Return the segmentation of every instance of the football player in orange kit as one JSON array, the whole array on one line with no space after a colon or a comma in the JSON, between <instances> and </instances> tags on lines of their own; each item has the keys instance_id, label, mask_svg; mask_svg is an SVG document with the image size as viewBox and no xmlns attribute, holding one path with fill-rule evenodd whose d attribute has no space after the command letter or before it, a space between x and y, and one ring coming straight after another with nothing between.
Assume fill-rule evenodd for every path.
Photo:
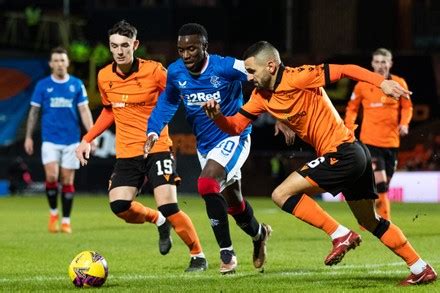
<instances>
[{"instance_id":1,"label":"football player in orange kit","mask_svg":"<svg viewBox=\"0 0 440 293\"><path fill-rule=\"evenodd\" d=\"M98 75L98 84L104 107L94 126L83 138L76 151L77 156L83 166L87 164L90 152L90 142L114 123L116 124L116 163L110 179L109 192L110 207L113 212L128 223L139 223L150 222L157 225L160 237L159 244L160 254L167 254L171 248L170 225L189 248L191 257L187 272L207 270L207 263L198 236L191 220L178 206L177 201L176 185L180 179L176 174L175 163L171 150L172 143L166 126L160 134L159 138L147 159L143 157L143 148L146 137L147 121L157 101L159 94L164 90L166 82L166 70L160 63L150 60L144 60L133 56L139 44L136 28L125 21L119 21L109 31L109 44L114 62L101 69ZM154 197L159 211L146 207L139 202L134 200L144 184L146 177L153 188Z\"/></svg>"},{"instance_id":2,"label":"football player in orange kit","mask_svg":"<svg viewBox=\"0 0 440 293\"><path fill-rule=\"evenodd\" d=\"M355 87L351 99L348 104L346 110L345 123L348 128L354 130L357 126L355 123L360 106L362 104L363 112L363 117L360 135L360 139L368 148L371 154L376 185L379 197L376 201L376 209L379 215L385 219L390 220L390 203L388 197L388 187L397 165L397 154L400 143L400 136L404 136L408 134L408 127L412 117L412 104L410 99L401 96L398 100L386 97L380 89L368 83L362 82L358 82ZM393 80L399 83L403 88L408 89L407 85L404 79L395 75L390 74L390 70L393 64L392 59L392 54L388 49L380 48L373 52L371 64L375 72L381 75L386 79Z\"/></svg>"},{"instance_id":3,"label":"football player in orange kit","mask_svg":"<svg viewBox=\"0 0 440 293\"><path fill-rule=\"evenodd\" d=\"M222 130L232 135L237 135L260 114L267 112L290 127L302 139L314 147L319 157L307 163L303 167L289 175L272 193L272 199L281 209L307 223L324 231L332 238L333 248L325 260L325 265L333 265L339 263L347 251L360 244L361 239L358 234L341 225L319 206L311 197L326 191L335 195L342 191L351 210L359 223L379 239L386 246L403 259L410 268L411 274L399 284L403 286L434 282L438 276L431 266L421 259L399 228L391 222L376 215L373 202L377 197L375 187L370 155L367 148L360 142L355 139L353 132L346 127L322 87L344 77L368 82L382 89L385 94L397 98L411 93L394 81L385 79L381 76L355 65L343 65L325 64L314 66L309 65L293 68L284 66L276 48L266 41L260 41L248 48L244 55L245 67L248 73L248 79L254 83L256 87L247 103L233 116L225 117L221 112L219 104L214 100L209 100L204 106L206 112Z\"/></svg>"}]
</instances>

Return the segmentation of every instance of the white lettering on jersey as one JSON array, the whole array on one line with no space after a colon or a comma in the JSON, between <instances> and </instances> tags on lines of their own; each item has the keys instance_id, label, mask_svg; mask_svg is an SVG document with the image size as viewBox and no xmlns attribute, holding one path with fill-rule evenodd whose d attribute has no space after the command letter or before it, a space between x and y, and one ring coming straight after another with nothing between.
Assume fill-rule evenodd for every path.
<instances>
[{"instance_id":1,"label":"white lettering on jersey","mask_svg":"<svg viewBox=\"0 0 440 293\"><path fill-rule=\"evenodd\" d=\"M195 106L199 105L200 106L205 102L209 100L213 99L219 103L220 103L221 100L220 91L218 91L211 94L207 94L202 92L197 93L187 94L183 97L187 100L187 105L191 106Z\"/></svg>"},{"instance_id":2,"label":"white lettering on jersey","mask_svg":"<svg viewBox=\"0 0 440 293\"><path fill-rule=\"evenodd\" d=\"M50 107L53 108L72 108L73 101L71 99L67 99L63 97L51 97L50 100Z\"/></svg>"},{"instance_id":3,"label":"white lettering on jersey","mask_svg":"<svg viewBox=\"0 0 440 293\"><path fill-rule=\"evenodd\" d=\"M370 107L375 108L379 107L383 107L383 103L379 102L375 102L377 103L370 103Z\"/></svg>"},{"instance_id":4,"label":"white lettering on jersey","mask_svg":"<svg viewBox=\"0 0 440 293\"><path fill-rule=\"evenodd\" d=\"M245 68L244 61L235 59L233 66L233 68L247 75L248 74Z\"/></svg>"}]
</instances>

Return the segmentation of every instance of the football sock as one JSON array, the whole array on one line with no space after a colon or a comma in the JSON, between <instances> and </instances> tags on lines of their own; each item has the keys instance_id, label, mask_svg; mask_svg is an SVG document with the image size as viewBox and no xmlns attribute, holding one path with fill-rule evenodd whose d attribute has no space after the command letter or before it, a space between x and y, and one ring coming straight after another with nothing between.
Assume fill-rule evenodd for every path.
<instances>
[{"instance_id":1,"label":"football sock","mask_svg":"<svg viewBox=\"0 0 440 293\"><path fill-rule=\"evenodd\" d=\"M70 224L71 220L70 222L70 217L63 217L62 220L62 224Z\"/></svg>"},{"instance_id":2,"label":"football sock","mask_svg":"<svg viewBox=\"0 0 440 293\"><path fill-rule=\"evenodd\" d=\"M56 208L54 209L50 209L50 215L53 216L58 216L58 209Z\"/></svg>"},{"instance_id":3,"label":"football sock","mask_svg":"<svg viewBox=\"0 0 440 293\"><path fill-rule=\"evenodd\" d=\"M311 198L305 194L301 196L295 195L290 197L283 205L282 209L287 212L294 215L294 216L307 223L322 230L329 235L336 231L339 225L339 223L334 219L325 211Z\"/></svg>"},{"instance_id":4,"label":"football sock","mask_svg":"<svg viewBox=\"0 0 440 293\"><path fill-rule=\"evenodd\" d=\"M418 259L415 263L410 266L409 266L411 273L416 274L416 275L422 273L425 268L426 268L427 264L426 262L421 259Z\"/></svg>"},{"instance_id":5,"label":"football sock","mask_svg":"<svg viewBox=\"0 0 440 293\"><path fill-rule=\"evenodd\" d=\"M336 231L331 234L330 236L332 240L333 240L340 237L347 235L350 231L349 229L344 226L340 225L339 225L336 230Z\"/></svg>"},{"instance_id":6,"label":"football sock","mask_svg":"<svg viewBox=\"0 0 440 293\"><path fill-rule=\"evenodd\" d=\"M387 220L390 220L391 216L390 215L390 203L387 192L383 192L379 193L379 198L375 200L376 211L381 217Z\"/></svg>"},{"instance_id":7,"label":"football sock","mask_svg":"<svg viewBox=\"0 0 440 293\"><path fill-rule=\"evenodd\" d=\"M252 237L260 236L258 234L260 229L260 225L254 216L253 210L251 205L245 200L243 200L239 208L232 209L230 206L228 209L228 213L232 215L236 222L239 227L247 234Z\"/></svg>"},{"instance_id":8,"label":"football sock","mask_svg":"<svg viewBox=\"0 0 440 293\"><path fill-rule=\"evenodd\" d=\"M132 201L129 209L125 211L118 213L117 216L123 219L128 223L142 223L147 222L156 223L159 217L159 212L150 208L147 207L138 202L134 201Z\"/></svg>"},{"instance_id":9,"label":"football sock","mask_svg":"<svg viewBox=\"0 0 440 293\"><path fill-rule=\"evenodd\" d=\"M197 234L194 226L190 218L183 211L179 211L179 212L172 215L167 218L173 227L175 231L188 247L191 255L196 255L202 252L202 248Z\"/></svg>"},{"instance_id":10,"label":"football sock","mask_svg":"<svg viewBox=\"0 0 440 293\"><path fill-rule=\"evenodd\" d=\"M156 226L160 226L164 224L166 221L166 219L160 211L159 212L158 218L156 222Z\"/></svg>"},{"instance_id":11,"label":"football sock","mask_svg":"<svg viewBox=\"0 0 440 293\"><path fill-rule=\"evenodd\" d=\"M230 235L228 219L227 210L227 204L223 196L219 193L212 193L208 194L204 194L202 197L205 201L207 214L210 220L211 226L215 235L217 243L221 249L232 246L232 243Z\"/></svg>"},{"instance_id":12,"label":"football sock","mask_svg":"<svg viewBox=\"0 0 440 293\"><path fill-rule=\"evenodd\" d=\"M50 209L54 210L57 209L57 203L58 187L58 183L56 182L50 182L46 181L45 185L46 189L46 194L48 201Z\"/></svg>"},{"instance_id":13,"label":"football sock","mask_svg":"<svg viewBox=\"0 0 440 293\"><path fill-rule=\"evenodd\" d=\"M71 211L72 210L74 191L75 193L74 185L63 185L62 190L62 205L63 217L70 217Z\"/></svg>"},{"instance_id":14,"label":"football sock","mask_svg":"<svg viewBox=\"0 0 440 293\"><path fill-rule=\"evenodd\" d=\"M380 241L393 251L395 254L399 256L406 262L409 267L417 262L420 258L419 256L400 229L394 224L390 223L389 228L383 234L380 238Z\"/></svg>"}]
</instances>

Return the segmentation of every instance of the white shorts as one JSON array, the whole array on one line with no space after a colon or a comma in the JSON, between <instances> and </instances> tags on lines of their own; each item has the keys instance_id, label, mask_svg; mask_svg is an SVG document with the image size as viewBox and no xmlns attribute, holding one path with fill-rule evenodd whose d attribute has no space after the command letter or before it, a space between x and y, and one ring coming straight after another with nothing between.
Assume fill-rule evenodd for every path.
<instances>
[{"instance_id":1,"label":"white shorts","mask_svg":"<svg viewBox=\"0 0 440 293\"><path fill-rule=\"evenodd\" d=\"M62 145L56 144L49 142L43 142L41 149L41 154L43 165L53 162L57 162L62 168L67 169L79 169L80 163L75 154L75 150L79 143L68 145Z\"/></svg>"},{"instance_id":2,"label":"white shorts","mask_svg":"<svg viewBox=\"0 0 440 293\"><path fill-rule=\"evenodd\" d=\"M221 141L209 152L203 156L198 151L198 156L201 167L203 169L209 159L214 160L225 168L226 174L226 178L220 182L221 192L228 186L241 179L241 168L249 155L251 143L250 134L245 137L235 136L229 137Z\"/></svg>"}]
</instances>

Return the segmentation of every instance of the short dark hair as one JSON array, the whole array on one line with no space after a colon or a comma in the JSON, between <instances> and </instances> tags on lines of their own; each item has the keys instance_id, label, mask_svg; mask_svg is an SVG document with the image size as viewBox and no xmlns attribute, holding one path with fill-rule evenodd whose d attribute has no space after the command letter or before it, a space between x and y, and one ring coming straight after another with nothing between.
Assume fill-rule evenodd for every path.
<instances>
[{"instance_id":1,"label":"short dark hair","mask_svg":"<svg viewBox=\"0 0 440 293\"><path fill-rule=\"evenodd\" d=\"M208 35L207 31L204 26L201 25L197 23L188 23L181 26L181 27L178 32L179 37L180 36L195 35L203 36L207 42L208 40Z\"/></svg>"},{"instance_id":2,"label":"short dark hair","mask_svg":"<svg viewBox=\"0 0 440 293\"><path fill-rule=\"evenodd\" d=\"M276 48L273 45L266 41L258 41L246 49L243 55L243 60L245 60L251 57L255 57L257 55L262 51L265 49L269 48L272 50Z\"/></svg>"},{"instance_id":3,"label":"short dark hair","mask_svg":"<svg viewBox=\"0 0 440 293\"><path fill-rule=\"evenodd\" d=\"M118 22L114 24L114 25L108 32L108 36L110 36L114 34L118 34L129 38L136 38L137 34L137 29L125 20L122 20Z\"/></svg>"},{"instance_id":4,"label":"short dark hair","mask_svg":"<svg viewBox=\"0 0 440 293\"><path fill-rule=\"evenodd\" d=\"M383 48L379 48L375 50L372 54L372 56L380 55L383 56L388 57L392 59L392 52L390 50Z\"/></svg>"},{"instance_id":5,"label":"short dark hair","mask_svg":"<svg viewBox=\"0 0 440 293\"><path fill-rule=\"evenodd\" d=\"M64 54L68 55L68 51L63 47L59 46L58 47L52 48L50 52L50 58L51 58L53 54Z\"/></svg>"}]
</instances>

